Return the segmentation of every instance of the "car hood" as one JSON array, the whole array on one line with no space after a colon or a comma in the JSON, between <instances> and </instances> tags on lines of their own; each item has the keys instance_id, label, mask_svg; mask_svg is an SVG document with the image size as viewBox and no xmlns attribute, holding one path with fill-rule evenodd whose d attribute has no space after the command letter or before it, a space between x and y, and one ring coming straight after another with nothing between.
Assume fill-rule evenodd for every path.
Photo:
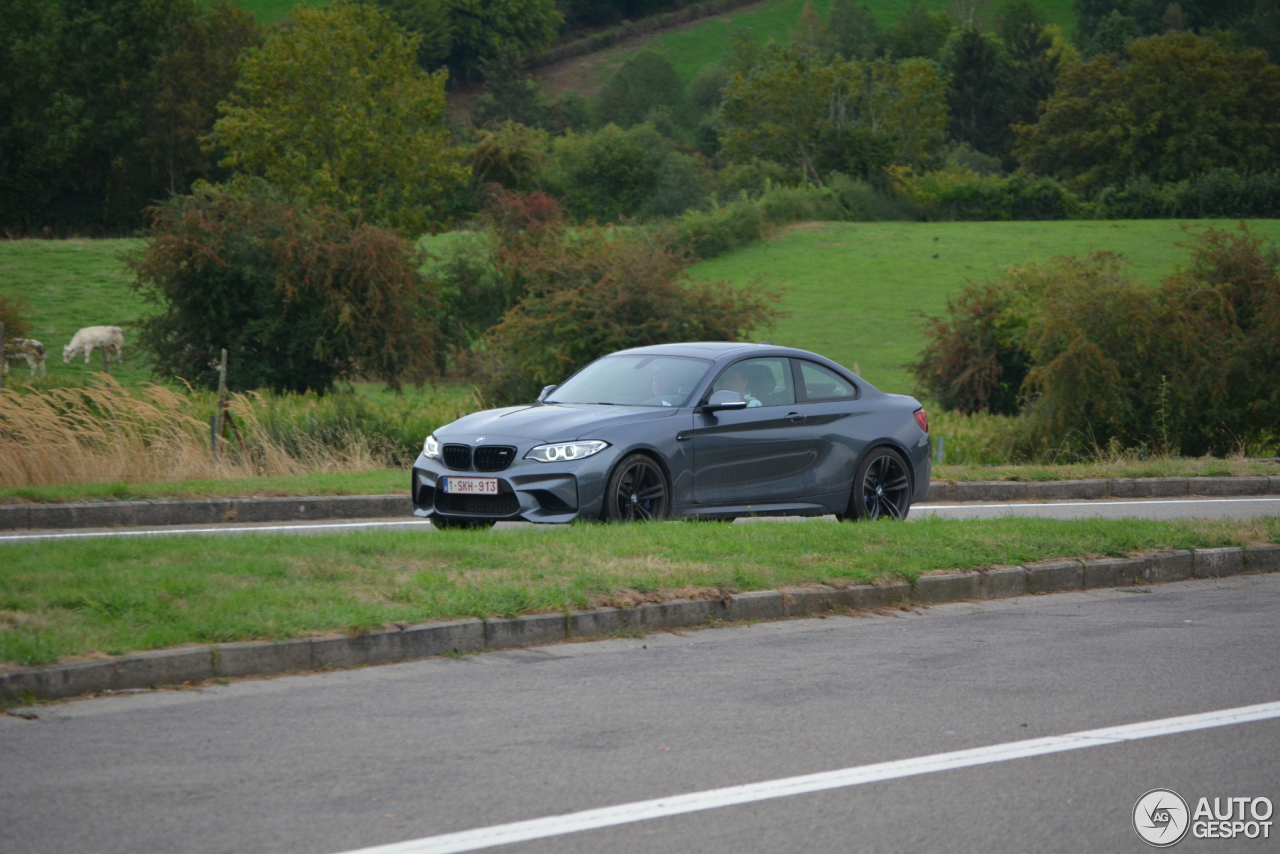
<instances>
[{"instance_id":1,"label":"car hood","mask_svg":"<svg viewBox=\"0 0 1280 854\"><path fill-rule=\"evenodd\" d=\"M607 405L570 404L546 404L490 410L468 415L436 431L437 438L469 439L477 435L552 442L574 440L604 428L630 422L669 417L680 409L676 407L638 407Z\"/></svg>"}]
</instances>

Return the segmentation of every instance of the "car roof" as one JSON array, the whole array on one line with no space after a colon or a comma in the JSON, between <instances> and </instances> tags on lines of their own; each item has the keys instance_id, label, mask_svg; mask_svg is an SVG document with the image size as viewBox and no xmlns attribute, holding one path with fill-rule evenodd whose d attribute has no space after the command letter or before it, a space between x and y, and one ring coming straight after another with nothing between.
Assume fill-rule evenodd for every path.
<instances>
[{"instance_id":1,"label":"car roof","mask_svg":"<svg viewBox=\"0 0 1280 854\"><path fill-rule=\"evenodd\" d=\"M753 350L778 354L812 356L816 354L794 348L776 346L770 343L732 342L685 342L677 343L645 346L621 351L619 353L642 355L661 355L693 357L707 359L718 359L731 355L746 354Z\"/></svg>"}]
</instances>

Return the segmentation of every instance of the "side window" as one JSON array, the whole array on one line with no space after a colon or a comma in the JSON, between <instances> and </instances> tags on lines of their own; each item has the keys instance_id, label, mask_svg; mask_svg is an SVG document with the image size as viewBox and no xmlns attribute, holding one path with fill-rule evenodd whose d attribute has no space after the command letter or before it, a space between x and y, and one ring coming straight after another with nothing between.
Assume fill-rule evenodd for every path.
<instances>
[{"instance_id":1,"label":"side window","mask_svg":"<svg viewBox=\"0 0 1280 854\"><path fill-rule=\"evenodd\" d=\"M806 361L799 361L801 378L807 400L814 401L856 398L857 390L854 384L825 367Z\"/></svg>"},{"instance_id":2,"label":"side window","mask_svg":"<svg viewBox=\"0 0 1280 854\"><path fill-rule=\"evenodd\" d=\"M759 358L741 361L729 366L713 383L710 391L730 390L740 392L748 400L748 407L790 405L795 404L795 394L790 367L786 358Z\"/></svg>"}]
</instances>

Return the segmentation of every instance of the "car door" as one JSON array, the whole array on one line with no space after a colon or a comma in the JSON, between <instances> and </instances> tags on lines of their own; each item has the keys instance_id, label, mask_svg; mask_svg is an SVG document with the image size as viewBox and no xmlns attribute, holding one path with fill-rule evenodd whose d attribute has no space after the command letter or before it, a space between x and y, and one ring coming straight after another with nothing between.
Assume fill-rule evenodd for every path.
<instances>
[{"instance_id":1,"label":"car door","mask_svg":"<svg viewBox=\"0 0 1280 854\"><path fill-rule=\"evenodd\" d=\"M692 434L695 503L707 505L738 505L786 501L800 498L807 492L806 473L811 466L813 454L811 436L796 405L793 375L787 357L773 357L742 360L726 368L705 394L726 389L743 392L750 405L737 411L695 412Z\"/></svg>"},{"instance_id":2,"label":"car door","mask_svg":"<svg viewBox=\"0 0 1280 854\"><path fill-rule=\"evenodd\" d=\"M805 359L792 359L794 366L794 380L798 394L797 410L803 415L811 436L813 452L808 480L814 496L841 492L851 489L857 463L866 441L858 422L873 412L872 408L860 399L860 391L856 382L825 366Z\"/></svg>"}]
</instances>

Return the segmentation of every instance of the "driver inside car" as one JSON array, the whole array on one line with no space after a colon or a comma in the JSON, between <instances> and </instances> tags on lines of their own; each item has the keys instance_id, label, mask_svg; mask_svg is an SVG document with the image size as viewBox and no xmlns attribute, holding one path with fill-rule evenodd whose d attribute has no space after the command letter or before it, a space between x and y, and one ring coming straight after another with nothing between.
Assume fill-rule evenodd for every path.
<instances>
[{"instance_id":1,"label":"driver inside car","mask_svg":"<svg viewBox=\"0 0 1280 854\"><path fill-rule=\"evenodd\" d=\"M749 380L742 365L735 365L727 371L718 386L722 389L738 392L746 399L748 408L763 406L762 401L751 393Z\"/></svg>"},{"instance_id":2,"label":"driver inside car","mask_svg":"<svg viewBox=\"0 0 1280 854\"><path fill-rule=\"evenodd\" d=\"M675 406L682 396L679 379L672 372L659 370L652 375L652 387L653 397L645 403L652 405Z\"/></svg>"}]
</instances>

